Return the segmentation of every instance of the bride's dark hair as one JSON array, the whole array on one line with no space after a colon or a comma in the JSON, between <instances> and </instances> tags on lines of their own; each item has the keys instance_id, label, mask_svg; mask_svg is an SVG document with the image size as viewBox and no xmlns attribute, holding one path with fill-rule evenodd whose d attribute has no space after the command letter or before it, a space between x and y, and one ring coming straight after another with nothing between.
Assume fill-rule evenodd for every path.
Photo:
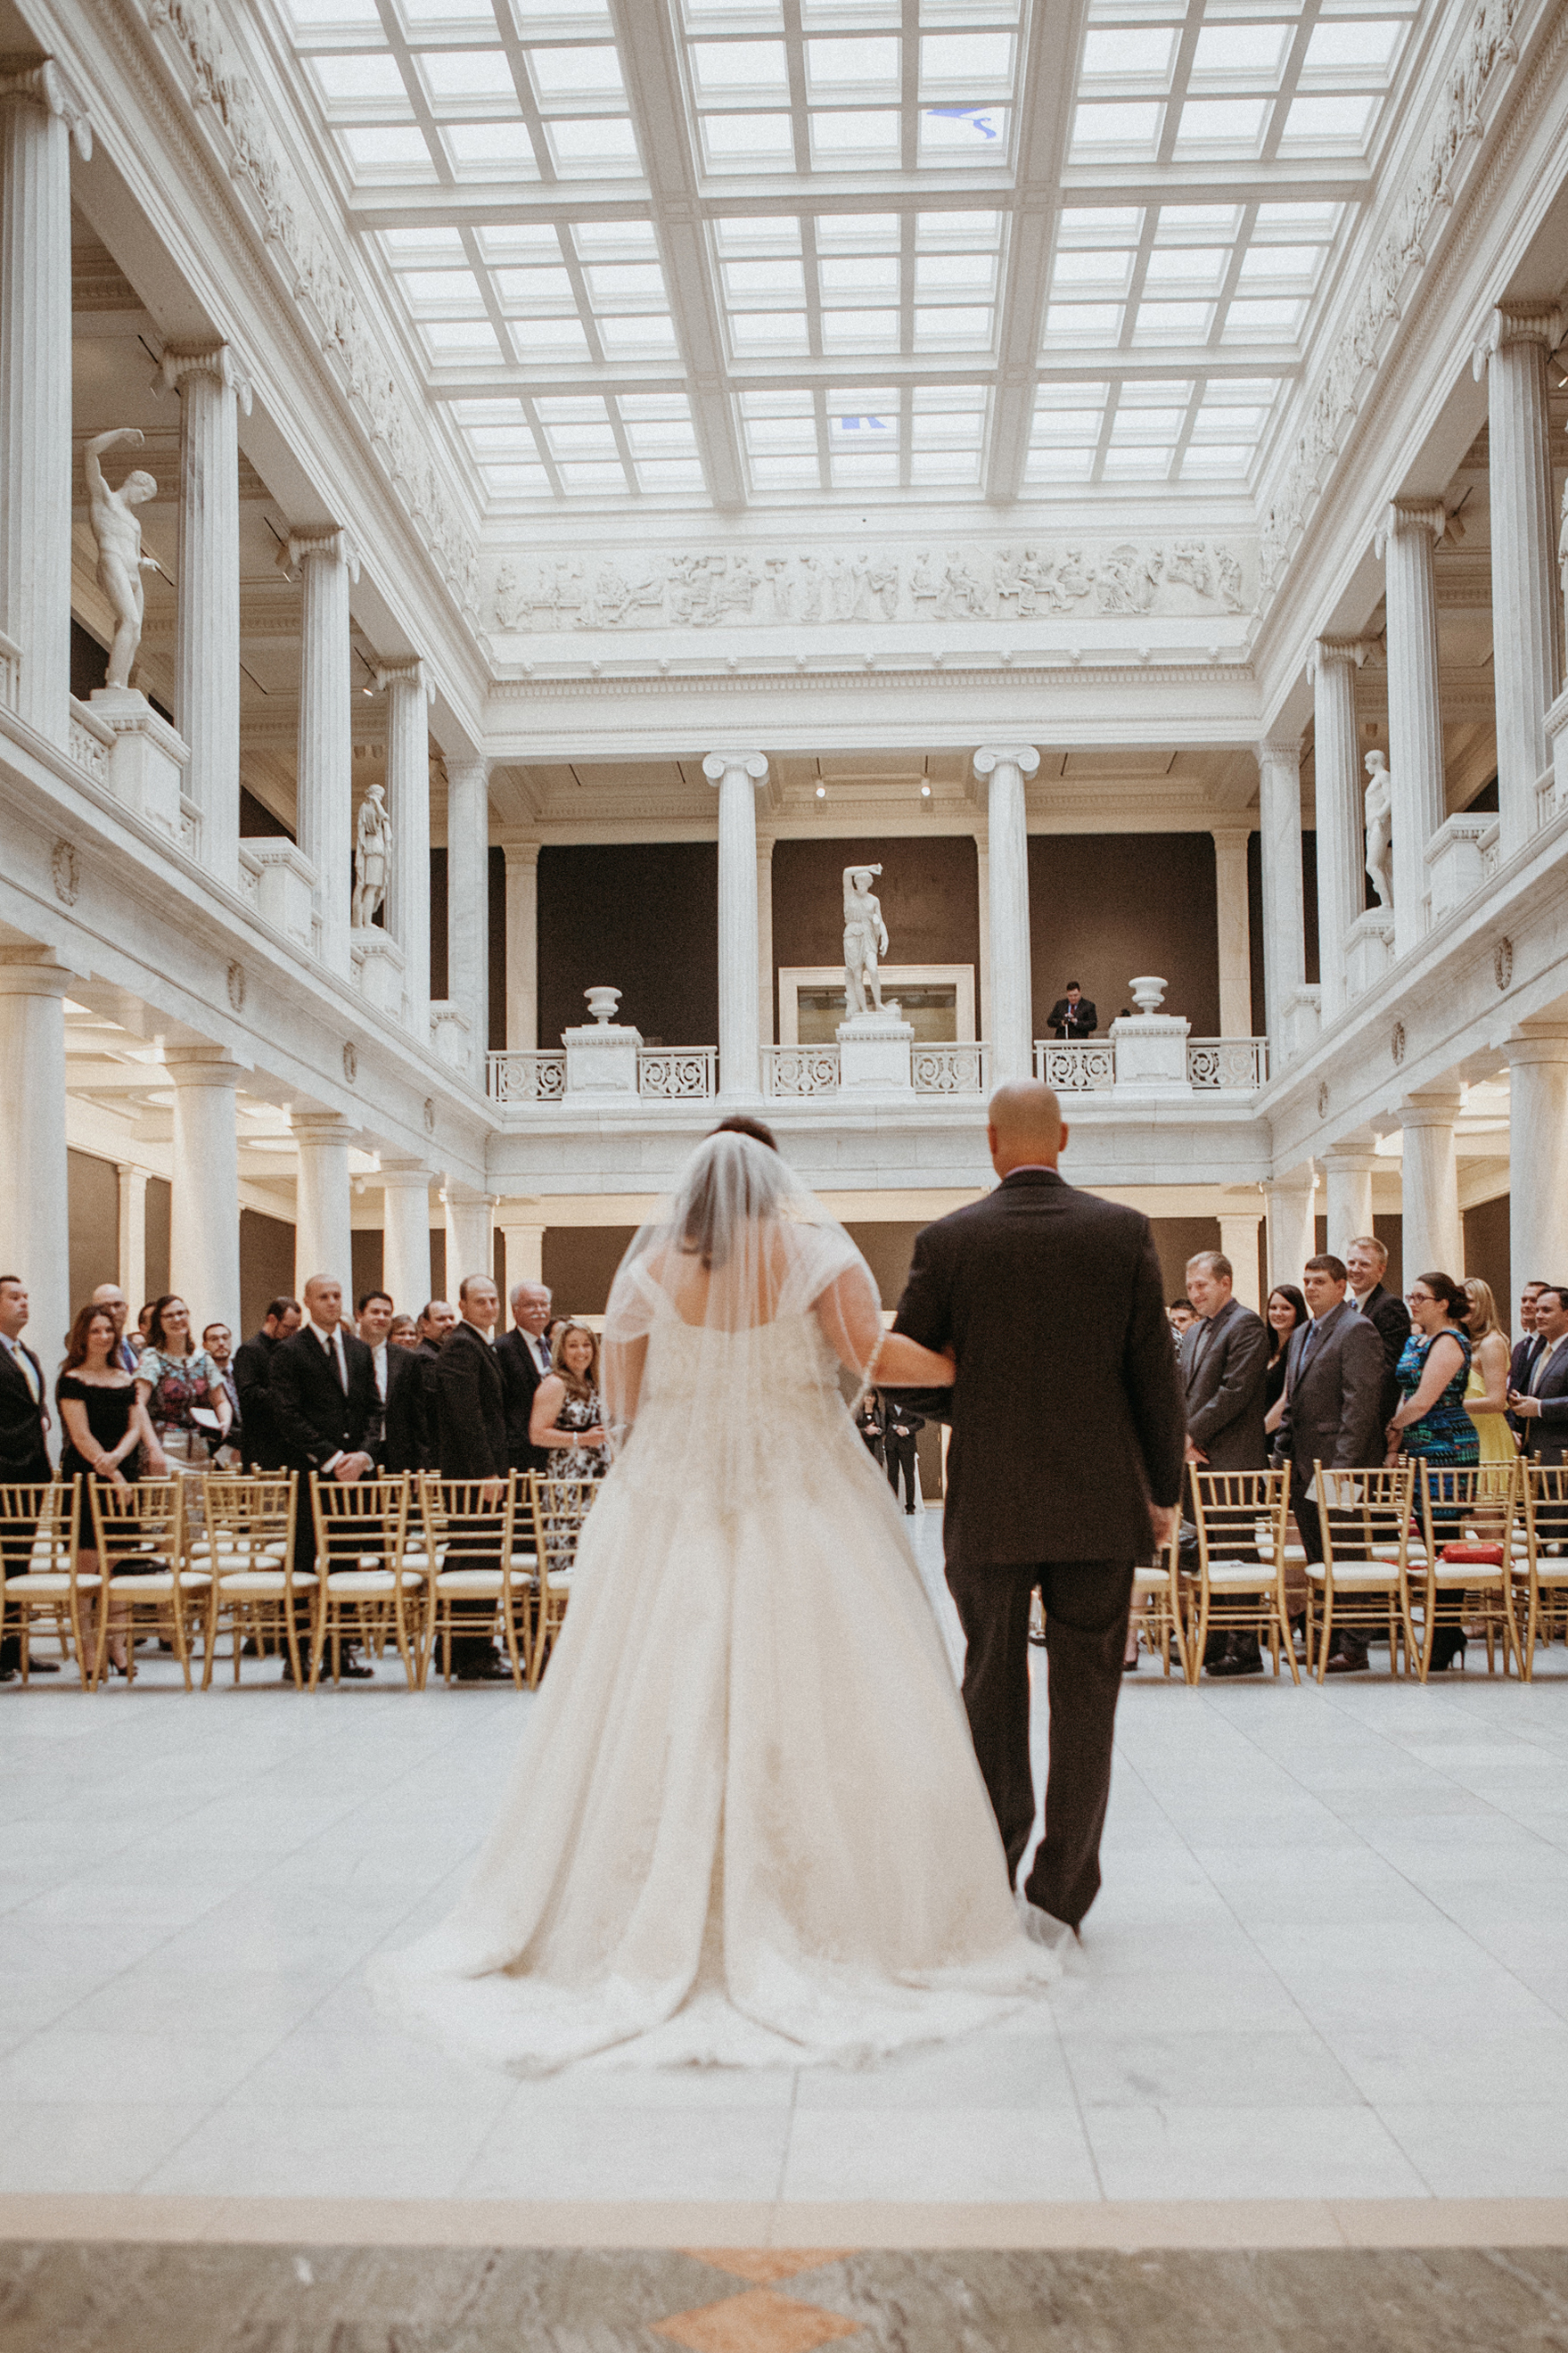
<instances>
[{"instance_id":1,"label":"bride's dark hair","mask_svg":"<svg viewBox=\"0 0 1568 2353\"><path fill-rule=\"evenodd\" d=\"M732 1134L745 1135L776 1152L778 1147L775 1136L765 1124L745 1114L732 1113L721 1121L710 1134Z\"/></svg>"},{"instance_id":2,"label":"bride's dark hair","mask_svg":"<svg viewBox=\"0 0 1568 2353\"><path fill-rule=\"evenodd\" d=\"M721 1137L735 1137L736 1145L729 1149L709 1150L687 1201L679 1248L683 1255L699 1255L706 1273L727 1261L728 1238L735 1219L754 1217L770 1206L775 1187L764 1164L759 1164L749 1146L761 1146L777 1155L777 1141L764 1124L740 1113L724 1118L706 1141L710 1147Z\"/></svg>"}]
</instances>

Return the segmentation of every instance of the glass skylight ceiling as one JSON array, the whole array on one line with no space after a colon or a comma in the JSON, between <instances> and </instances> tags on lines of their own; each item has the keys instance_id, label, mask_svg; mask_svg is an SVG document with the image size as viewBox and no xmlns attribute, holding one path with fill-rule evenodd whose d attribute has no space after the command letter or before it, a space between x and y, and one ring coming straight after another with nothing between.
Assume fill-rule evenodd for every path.
<instances>
[{"instance_id":1,"label":"glass skylight ceiling","mask_svg":"<svg viewBox=\"0 0 1568 2353\"><path fill-rule=\"evenodd\" d=\"M1038 0L628 0L613 20L607 0L268 0L285 27L353 219L396 293L435 399L444 403L486 495L497 504L642 496L703 504L721 473L759 503L818 498L1247 491L1300 375L1319 310L1367 197L1392 98L1415 42L1416 0L1091 0L1062 153L1043 164L1019 110L1032 48L1055 37ZM1002 353L1035 355L1028 406L996 397ZM1032 82L1054 107L1058 60L1045 53Z\"/></svg>"}]
</instances>

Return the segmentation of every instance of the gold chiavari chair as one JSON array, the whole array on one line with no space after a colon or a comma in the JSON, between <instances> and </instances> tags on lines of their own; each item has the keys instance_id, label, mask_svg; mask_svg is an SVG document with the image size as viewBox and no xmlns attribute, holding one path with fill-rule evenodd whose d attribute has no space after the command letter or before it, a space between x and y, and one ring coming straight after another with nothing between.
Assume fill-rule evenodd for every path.
<instances>
[{"instance_id":1,"label":"gold chiavari chair","mask_svg":"<svg viewBox=\"0 0 1568 2353\"><path fill-rule=\"evenodd\" d=\"M230 1638L234 1683L240 1682L242 1654L248 1640L261 1651L270 1645L288 1655L296 1686L302 1683L300 1616L305 1615L307 1648L320 1580L313 1571L295 1575L293 1556L299 1474L290 1472L230 1473L206 1481L205 1552L192 1545L192 1560L203 1557L216 1578L211 1634L204 1661L203 1689L209 1687L218 1636L226 1630Z\"/></svg>"},{"instance_id":2,"label":"gold chiavari chair","mask_svg":"<svg viewBox=\"0 0 1568 2353\"><path fill-rule=\"evenodd\" d=\"M1409 1555L1414 1465L1403 1462L1392 1467L1354 1470L1326 1469L1314 1464L1314 1486L1322 1534L1323 1560L1307 1564L1306 1661L1321 1683L1324 1680L1335 1630L1388 1641L1391 1672L1398 1672L1401 1642L1407 1672L1417 1658L1410 1615Z\"/></svg>"},{"instance_id":3,"label":"gold chiavari chair","mask_svg":"<svg viewBox=\"0 0 1568 2353\"><path fill-rule=\"evenodd\" d=\"M1187 1659L1188 1680L1197 1681L1210 1632L1253 1632L1268 1648L1278 1676L1282 1654L1296 1683L1300 1683L1285 1588L1289 1481L1285 1471L1217 1472L1192 1468L1190 1474L1197 1560Z\"/></svg>"},{"instance_id":4,"label":"gold chiavari chair","mask_svg":"<svg viewBox=\"0 0 1568 2353\"><path fill-rule=\"evenodd\" d=\"M69 1481L0 1484L0 1567L5 1577L0 1590L0 1634L14 1617L19 1639L19 1666L24 1686L28 1682L33 1620L39 1615L50 1616L66 1655L74 1654L84 1690L94 1688L96 1648L91 1634L83 1635L80 1598L95 1599L101 1585L99 1574L79 1572L80 1482Z\"/></svg>"},{"instance_id":5,"label":"gold chiavari chair","mask_svg":"<svg viewBox=\"0 0 1568 2353\"><path fill-rule=\"evenodd\" d=\"M1500 1462L1461 1467L1428 1464L1418 1457L1414 1463L1418 1535L1411 1552L1410 1586L1413 1610L1419 1606L1423 1623L1417 1672L1426 1681L1439 1627L1472 1629L1479 1620L1486 1642L1489 1673L1495 1672L1497 1643L1500 1637L1505 1675L1511 1658L1523 1659L1515 1615L1511 1561L1519 1482L1518 1463Z\"/></svg>"},{"instance_id":6,"label":"gold chiavari chair","mask_svg":"<svg viewBox=\"0 0 1568 2353\"><path fill-rule=\"evenodd\" d=\"M601 1482L594 1479L530 1473L539 1564L535 1599L534 1630L529 1680L531 1687L536 1686L548 1652L563 1622L570 1598L580 1535Z\"/></svg>"},{"instance_id":7,"label":"gold chiavari chair","mask_svg":"<svg viewBox=\"0 0 1568 2353\"><path fill-rule=\"evenodd\" d=\"M419 1672L416 1638L411 1641L408 1603L425 1583L425 1568L405 1563L410 1503L409 1475L342 1482L311 1472L310 1484L316 1547L317 1592L311 1639L310 1689L315 1691L329 1641L333 1685L339 1684L345 1613L353 1615L354 1634L370 1649L375 1646L388 1613L410 1690L418 1687Z\"/></svg>"},{"instance_id":8,"label":"gold chiavari chair","mask_svg":"<svg viewBox=\"0 0 1568 2353\"><path fill-rule=\"evenodd\" d=\"M1519 1651L1521 1673L1526 1681L1533 1678L1535 1647L1538 1640L1551 1641L1553 1630L1560 1629L1568 1598L1568 1464L1550 1465L1529 1461L1520 1464L1520 1491L1526 1543L1522 1580L1517 1554L1511 1564L1516 1626L1521 1599L1524 1604L1525 1625Z\"/></svg>"},{"instance_id":9,"label":"gold chiavari chair","mask_svg":"<svg viewBox=\"0 0 1568 2353\"><path fill-rule=\"evenodd\" d=\"M125 1624L128 1681L135 1681L138 1626L146 1616L154 1632L167 1627L187 1690L191 1690L192 1632L202 1626L210 1648L213 1579L209 1570L189 1567L186 1557L186 1518L194 1481L187 1475L157 1480L142 1479L121 1488L96 1478L89 1483L94 1543L103 1580L95 1674L102 1679L112 1617Z\"/></svg>"},{"instance_id":10,"label":"gold chiavari chair","mask_svg":"<svg viewBox=\"0 0 1568 2353\"><path fill-rule=\"evenodd\" d=\"M1167 1544L1161 1547L1152 1565L1134 1567L1132 1592L1133 1624L1140 1630L1152 1655L1157 1650L1166 1678L1170 1675L1173 1646L1184 1681L1194 1681L1189 1663L1188 1637L1179 1562L1180 1516Z\"/></svg>"},{"instance_id":11,"label":"gold chiavari chair","mask_svg":"<svg viewBox=\"0 0 1568 2353\"><path fill-rule=\"evenodd\" d=\"M514 1683L521 1691L527 1664L527 1620L529 1593L526 1567L513 1557L519 1484L516 1473L507 1477L499 1498L486 1499L487 1482L425 1473L419 1482L426 1580L426 1612L419 1681L423 1689L437 1646L440 1645L443 1681L450 1684L452 1640L489 1635L499 1623ZM520 1597L525 1615L521 1647L517 1615Z\"/></svg>"}]
</instances>

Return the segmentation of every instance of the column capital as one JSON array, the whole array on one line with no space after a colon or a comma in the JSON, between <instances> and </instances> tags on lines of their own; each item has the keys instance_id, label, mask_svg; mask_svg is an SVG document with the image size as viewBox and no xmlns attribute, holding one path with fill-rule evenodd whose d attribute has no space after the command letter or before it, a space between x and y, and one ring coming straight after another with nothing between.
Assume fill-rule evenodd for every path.
<instances>
[{"instance_id":1,"label":"column capital","mask_svg":"<svg viewBox=\"0 0 1568 2353\"><path fill-rule=\"evenodd\" d=\"M290 1129L300 1147L358 1147L362 1132L353 1122L334 1113L292 1111L289 1113Z\"/></svg>"},{"instance_id":2,"label":"column capital","mask_svg":"<svg viewBox=\"0 0 1568 2353\"><path fill-rule=\"evenodd\" d=\"M434 1173L426 1165L416 1158L381 1156L376 1176L384 1189L411 1190L423 1189L427 1192L434 1180Z\"/></svg>"},{"instance_id":3,"label":"column capital","mask_svg":"<svg viewBox=\"0 0 1568 2353\"><path fill-rule=\"evenodd\" d=\"M1434 545L1439 544L1449 529L1449 518L1445 501L1394 499L1386 505L1376 527L1373 543L1374 556L1381 560L1391 540L1423 529L1429 533Z\"/></svg>"},{"instance_id":4,"label":"column capital","mask_svg":"<svg viewBox=\"0 0 1568 2353\"><path fill-rule=\"evenodd\" d=\"M1254 745L1255 757L1259 767L1273 766L1293 769L1299 774L1301 759L1301 738L1262 739Z\"/></svg>"},{"instance_id":5,"label":"column capital","mask_svg":"<svg viewBox=\"0 0 1568 2353\"><path fill-rule=\"evenodd\" d=\"M237 1086L244 1074L241 1064L226 1049L215 1045L201 1043L165 1047L163 1061L174 1086Z\"/></svg>"},{"instance_id":6,"label":"column capital","mask_svg":"<svg viewBox=\"0 0 1568 2353\"><path fill-rule=\"evenodd\" d=\"M359 554L347 531L343 527L329 525L290 531L286 544L287 568L297 571L310 559L343 564L352 581L357 584L360 575Z\"/></svg>"},{"instance_id":7,"label":"column capital","mask_svg":"<svg viewBox=\"0 0 1568 2353\"><path fill-rule=\"evenodd\" d=\"M66 122L80 161L89 162L93 150L92 132L86 104L52 58L34 58L7 53L0 58L0 101L8 100L36 104L47 113Z\"/></svg>"},{"instance_id":8,"label":"column capital","mask_svg":"<svg viewBox=\"0 0 1568 2353\"><path fill-rule=\"evenodd\" d=\"M1440 1085L1415 1090L1403 1099L1397 1108L1397 1116L1401 1129L1418 1129L1451 1127L1458 1116L1462 1094L1458 1085Z\"/></svg>"},{"instance_id":9,"label":"column capital","mask_svg":"<svg viewBox=\"0 0 1568 2353\"><path fill-rule=\"evenodd\" d=\"M375 674L375 685L380 691L400 687L424 692L427 702L434 702L435 685L421 657L415 657L379 663Z\"/></svg>"},{"instance_id":10,"label":"column capital","mask_svg":"<svg viewBox=\"0 0 1568 2353\"><path fill-rule=\"evenodd\" d=\"M539 839L502 830L496 838L496 845L503 849L509 871L517 869L536 869L542 846Z\"/></svg>"},{"instance_id":11,"label":"column capital","mask_svg":"<svg viewBox=\"0 0 1568 2353\"><path fill-rule=\"evenodd\" d=\"M1039 765L1039 754L1036 746L1024 745L987 745L977 748L973 758L973 772L978 778L988 779L999 765L1007 764L1016 766L1026 779L1035 775Z\"/></svg>"},{"instance_id":12,"label":"column capital","mask_svg":"<svg viewBox=\"0 0 1568 2353\"><path fill-rule=\"evenodd\" d=\"M441 1187L440 1197L443 1203L453 1208L496 1208L501 1198L482 1187L448 1178Z\"/></svg>"},{"instance_id":13,"label":"column capital","mask_svg":"<svg viewBox=\"0 0 1568 2353\"><path fill-rule=\"evenodd\" d=\"M1520 343L1539 345L1550 356L1563 340L1563 317L1560 307L1539 303L1504 301L1493 309L1486 331L1474 350L1472 363L1473 377L1479 383L1486 374L1490 358L1503 348Z\"/></svg>"},{"instance_id":14,"label":"column capital","mask_svg":"<svg viewBox=\"0 0 1568 2353\"><path fill-rule=\"evenodd\" d=\"M1505 1043L1510 1065L1568 1062L1568 1021L1548 1020L1521 1022L1511 1029Z\"/></svg>"},{"instance_id":15,"label":"column capital","mask_svg":"<svg viewBox=\"0 0 1568 2353\"><path fill-rule=\"evenodd\" d=\"M442 760L448 780L457 776L480 775L487 786L493 771L500 763L489 755L481 752L464 752L455 755L446 754Z\"/></svg>"},{"instance_id":16,"label":"column capital","mask_svg":"<svg viewBox=\"0 0 1568 2353\"><path fill-rule=\"evenodd\" d=\"M721 784L726 774L735 770L742 771L756 786L764 783L769 776L769 764L765 754L759 751L714 751L706 755L702 763L704 776L714 786Z\"/></svg>"},{"instance_id":17,"label":"column capital","mask_svg":"<svg viewBox=\"0 0 1568 2353\"><path fill-rule=\"evenodd\" d=\"M1380 1165L1375 1150L1370 1145L1342 1145L1329 1147L1323 1155L1325 1174L1374 1174Z\"/></svg>"},{"instance_id":18,"label":"column capital","mask_svg":"<svg viewBox=\"0 0 1568 2353\"><path fill-rule=\"evenodd\" d=\"M1373 647L1373 640L1325 637L1315 640L1306 666L1309 681L1313 681L1320 669L1328 670L1337 666L1353 666L1358 670L1363 666Z\"/></svg>"},{"instance_id":19,"label":"column capital","mask_svg":"<svg viewBox=\"0 0 1568 2353\"><path fill-rule=\"evenodd\" d=\"M177 389L188 375L213 377L224 389L235 392L241 411L248 417L252 407L252 388L249 377L239 369L232 345L223 341L189 345L165 343L159 366L163 387Z\"/></svg>"},{"instance_id":20,"label":"column capital","mask_svg":"<svg viewBox=\"0 0 1568 2353\"><path fill-rule=\"evenodd\" d=\"M0 950L0 996L66 997L77 977L45 948L32 949Z\"/></svg>"}]
</instances>

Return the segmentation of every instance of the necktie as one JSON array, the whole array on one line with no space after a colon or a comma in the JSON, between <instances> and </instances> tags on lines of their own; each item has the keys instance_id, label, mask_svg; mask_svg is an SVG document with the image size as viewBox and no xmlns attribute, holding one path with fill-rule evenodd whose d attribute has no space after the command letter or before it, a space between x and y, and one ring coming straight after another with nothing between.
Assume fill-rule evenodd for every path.
<instances>
[{"instance_id":1,"label":"necktie","mask_svg":"<svg viewBox=\"0 0 1568 2353\"><path fill-rule=\"evenodd\" d=\"M326 1344L328 1354L332 1362L340 1388L346 1393L348 1387L341 1333L335 1329L327 1336Z\"/></svg>"},{"instance_id":2,"label":"necktie","mask_svg":"<svg viewBox=\"0 0 1568 2353\"><path fill-rule=\"evenodd\" d=\"M26 1382L30 1394L35 1403L38 1401L40 1394L38 1383L30 1360L18 1343L8 1339L5 1344L19 1372Z\"/></svg>"},{"instance_id":3,"label":"necktie","mask_svg":"<svg viewBox=\"0 0 1568 2353\"><path fill-rule=\"evenodd\" d=\"M1531 1374L1529 1385L1530 1393L1539 1395L1544 1376L1561 1344L1550 1345L1543 1341Z\"/></svg>"}]
</instances>

